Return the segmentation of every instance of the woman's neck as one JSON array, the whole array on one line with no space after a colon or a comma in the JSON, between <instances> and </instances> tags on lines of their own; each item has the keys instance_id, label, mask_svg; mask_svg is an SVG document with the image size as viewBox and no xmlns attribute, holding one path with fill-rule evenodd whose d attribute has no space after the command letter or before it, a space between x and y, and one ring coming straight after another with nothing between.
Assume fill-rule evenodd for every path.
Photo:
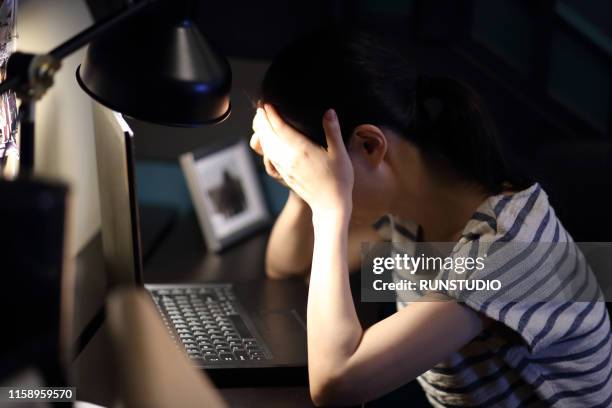
<instances>
[{"instance_id":1,"label":"woman's neck","mask_svg":"<svg viewBox=\"0 0 612 408\"><path fill-rule=\"evenodd\" d=\"M424 241L433 242L455 242L459 240L465 226L476 210L488 196L482 189L459 183L455 185L442 185L432 184L421 190L417 196L415 202L410 203L410 209L399 209L398 215L411 218L421 226L423 233L422 237Z\"/></svg>"}]
</instances>

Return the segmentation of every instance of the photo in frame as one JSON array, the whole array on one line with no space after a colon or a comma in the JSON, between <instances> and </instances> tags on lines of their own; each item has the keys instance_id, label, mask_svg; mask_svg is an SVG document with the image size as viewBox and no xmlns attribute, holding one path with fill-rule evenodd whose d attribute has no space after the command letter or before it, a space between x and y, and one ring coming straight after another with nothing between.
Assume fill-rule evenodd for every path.
<instances>
[{"instance_id":1,"label":"photo in frame","mask_svg":"<svg viewBox=\"0 0 612 408\"><path fill-rule=\"evenodd\" d=\"M180 158L180 162L208 250L219 252L244 237L269 224L270 217L252 158L246 141L239 139L222 145L183 154Z\"/></svg>"}]
</instances>

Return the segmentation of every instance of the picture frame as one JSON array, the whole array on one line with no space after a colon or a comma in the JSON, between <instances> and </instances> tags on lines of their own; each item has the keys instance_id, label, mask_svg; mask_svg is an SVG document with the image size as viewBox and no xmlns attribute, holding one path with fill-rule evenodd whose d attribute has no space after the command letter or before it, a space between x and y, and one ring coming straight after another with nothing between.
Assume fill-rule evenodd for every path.
<instances>
[{"instance_id":1,"label":"picture frame","mask_svg":"<svg viewBox=\"0 0 612 408\"><path fill-rule=\"evenodd\" d=\"M241 239L269 224L270 216L253 161L246 140L238 139L220 145L182 154L179 159L187 184L195 211L208 249L213 252L219 252Z\"/></svg>"}]
</instances>

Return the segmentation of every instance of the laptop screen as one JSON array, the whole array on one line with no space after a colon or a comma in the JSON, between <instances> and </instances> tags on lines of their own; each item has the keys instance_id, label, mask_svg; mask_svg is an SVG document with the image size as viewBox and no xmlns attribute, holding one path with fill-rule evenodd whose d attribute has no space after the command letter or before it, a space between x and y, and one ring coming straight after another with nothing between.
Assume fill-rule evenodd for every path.
<instances>
[{"instance_id":1,"label":"laptop screen","mask_svg":"<svg viewBox=\"0 0 612 408\"><path fill-rule=\"evenodd\" d=\"M95 141L101 212L101 227L105 262L109 289L123 285L143 284L139 221L134 169L133 140L133 133L121 115L93 101Z\"/></svg>"}]
</instances>

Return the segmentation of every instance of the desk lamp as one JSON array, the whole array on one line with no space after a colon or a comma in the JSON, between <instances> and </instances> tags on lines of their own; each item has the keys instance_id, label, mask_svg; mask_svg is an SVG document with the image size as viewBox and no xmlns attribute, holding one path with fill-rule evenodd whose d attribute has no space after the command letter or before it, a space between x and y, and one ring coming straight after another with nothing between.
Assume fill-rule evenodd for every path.
<instances>
[{"instance_id":1,"label":"desk lamp","mask_svg":"<svg viewBox=\"0 0 612 408\"><path fill-rule=\"evenodd\" d=\"M60 67L62 59L90 43L84 60L77 70L77 81L86 93L103 105L115 111L145 121L172 126L191 127L220 122L228 116L230 111L229 93L231 85L231 72L228 62L214 51L190 19L195 1L141 0L132 2L116 13L86 29L46 54L36 55L17 52L10 56L7 66L7 78L0 86L0 95L12 89L21 101L19 115L21 124L20 141L20 176L32 174L34 162L34 132L35 104L53 84L54 75Z\"/></svg>"}]
</instances>

